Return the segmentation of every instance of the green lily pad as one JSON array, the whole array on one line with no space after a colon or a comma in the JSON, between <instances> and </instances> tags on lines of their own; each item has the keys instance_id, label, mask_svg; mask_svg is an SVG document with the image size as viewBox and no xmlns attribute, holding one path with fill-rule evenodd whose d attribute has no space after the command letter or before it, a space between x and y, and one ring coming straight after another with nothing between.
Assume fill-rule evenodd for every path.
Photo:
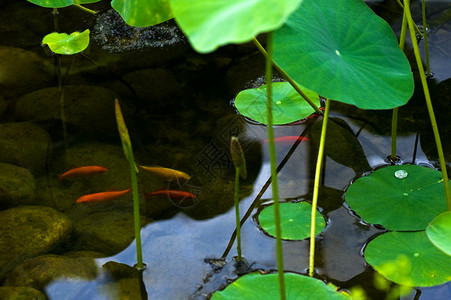
<instances>
[{"instance_id":1,"label":"green lily pad","mask_svg":"<svg viewBox=\"0 0 451 300\"><path fill-rule=\"evenodd\" d=\"M288 82L276 82L272 84L273 91L272 100L273 124L277 125L289 123L303 119L314 113L314 109L298 94ZM267 125L267 111L266 88L266 84L254 89L247 89L240 92L236 97L235 102L235 106L241 114L251 119ZM304 88L302 88L309 98L318 106L320 105L319 95Z\"/></svg>"},{"instance_id":2,"label":"green lily pad","mask_svg":"<svg viewBox=\"0 0 451 300\"><path fill-rule=\"evenodd\" d=\"M153 1L145 0L112 0L111 5L121 16L125 22L129 25L133 26L140 27L152 26L163 22L172 18L172 14L169 2L169 0L151 0Z\"/></svg>"},{"instance_id":3,"label":"green lily pad","mask_svg":"<svg viewBox=\"0 0 451 300\"><path fill-rule=\"evenodd\" d=\"M288 19L283 26L274 32L274 60L295 80L307 88L327 98L354 105L364 109L387 109L403 105L409 100L413 93L414 85L412 73L408 60L398 46L396 37L388 24L378 16L361 0L304 0L299 7Z\"/></svg>"},{"instance_id":4,"label":"green lily pad","mask_svg":"<svg viewBox=\"0 0 451 300\"><path fill-rule=\"evenodd\" d=\"M251 300L254 299L262 300L267 299L280 299L278 278L278 274L269 274L263 275L257 272L254 272L241 277L228 286L222 291L218 291L213 294L211 300L230 299L236 300L241 299ZM321 300L325 299L336 300L352 299L349 295L341 293L336 291L336 287L328 285L317 279L292 273L285 273L286 299L309 300Z\"/></svg>"},{"instance_id":5,"label":"green lily pad","mask_svg":"<svg viewBox=\"0 0 451 300\"><path fill-rule=\"evenodd\" d=\"M311 221L311 215L312 205L306 202L292 203L288 202L286 203L280 203L279 207L282 231L282 239L293 240L301 240L310 237ZM270 205L263 209L258 216L258 219L263 230L272 236L275 236L274 206ZM325 220L321 213L317 211L316 216L316 220L315 235L320 234L325 227Z\"/></svg>"},{"instance_id":6,"label":"green lily pad","mask_svg":"<svg viewBox=\"0 0 451 300\"><path fill-rule=\"evenodd\" d=\"M427 235L431 242L438 248L447 254L451 256L451 211L447 211L437 216L428 226L426 230Z\"/></svg>"},{"instance_id":7,"label":"green lily pad","mask_svg":"<svg viewBox=\"0 0 451 300\"><path fill-rule=\"evenodd\" d=\"M85 4L98 2L101 0L26 0L36 5L38 5L42 7L53 8L61 8L69 6L75 4Z\"/></svg>"},{"instance_id":8,"label":"green lily pad","mask_svg":"<svg viewBox=\"0 0 451 300\"><path fill-rule=\"evenodd\" d=\"M89 43L89 35L90 31L88 29L82 32L74 32L69 35L65 33L57 33L55 32L47 35L43 38L42 43L43 45L47 44L54 53L66 55L70 55L78 53L84 50L88 47Z\"/></svg>"},{"instance_id":9,"label":"green lily pad","mask_svg":"<svg viewBox=\"0 0 451 300\"><path fill-rule=\"evenodd\" d=\"M213 51L218 47L230 43L240 43L249 41L259 33L271 31L281 26L292 12L298 7L302 0L189 0L171 0L171 7L176 20L180 27L188 37L194 49L199 52L204 53Z\"/></svg>"},{"instance_id":10,"label":"green lily pad","mask_svg":"<svg viewBox=\"0 0 451 300\"><path fill-rule=\"evenodd\" d=\"M371 175L360 178L350 185L345 194L345 199L349 206L353 210L365 221L369 223L382 225L390 230L406 231L413 230L424 230L429 223L439 214L447 210L447 204L445 199L443 182L441 173L433 169L414 165L398 165L385 167L375 171Z\"/></svg>"},{"instance_id":11,"label":"green lily pad","mask_svg":"<svg viewBox=\"0 0 451 300\"><path fill-rule=\"evenodd\" d=\"M432 286L442 284L451 280L451 256L447 255L435 247L429 240L424 230L416 232L389 232L381 235L369 242L364 252L365 259L371 265L380 273L388 279L396 283L407 286Z\"/></svg>"}]
</instances>

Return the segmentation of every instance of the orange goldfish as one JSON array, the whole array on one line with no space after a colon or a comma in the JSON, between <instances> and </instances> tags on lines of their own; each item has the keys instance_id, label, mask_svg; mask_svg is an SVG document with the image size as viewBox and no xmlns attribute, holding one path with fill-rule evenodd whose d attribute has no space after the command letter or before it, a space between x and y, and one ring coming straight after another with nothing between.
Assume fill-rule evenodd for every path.
<instances>
[{"instance_id":1,"label":"orange goldfish","mask_svg":"<svg viewBox=\"0 0 451 300\"><path fill-rule=\"evenodd\" d=\"M165 179L165 180L170 181L174 179L180 179L189 180L191 177L187 174L181 171L157 166L151 166L153 167L138 165L145 171L153 173Z\"/></svg>"},{"instance_id":2,"label":"orange goldfish","mask_svg":"<svg viewBox=\"0 0 451 300\"><path fill-rule=\"evenodd\" d=\"M283 137L278 137L274 138L274 142L277 143L282 144L289 143L291 144L298 140L301 141L306 141L310 140L306 137L300 136L281 136ZM269 140L265 138L264 143L268 143Z\"/></svg>"},{"instance_id":3,"label":"orange goldfish","mask_svg":"<svg viewBox=\"0 0 451 300\"><path fill-rule=\"evenodd\" d=\"M75 168L69 170L62 174L58 176L58 181L62 181L64 178L71 177L79 177L89 175L106 172L108 169L104 167L100 166L85 166L81 167Z\"/></svg>"},{"instance_id":4,"label":"orange goldfish","mask_svg":"<svg viewBox=\"0 0 451 300\"><path fill-rule=\"evenodd\" d=\"M90 203L101 202L105 202L124 195L131 192L131 189L125 189L127 190L117 191L111 191L96 193L85 195L81 197L76 200L77 203L90 202Z\"/></svg>"},{"instance_id":5,"label":"orange goldfish","mask_svg":"<svg viewBox=\"0 0 451 300\"><path fill-rule=\"evenodd\" d=\"M145 193L145 199L147 199L153 196L166 196L174 200L181 200L189 198L190 199L195 199L196 195L192 193L184 191L176 190L171 190L161 189L163 190L152 191L154 192Z\"/></svg>"}]
</instances>

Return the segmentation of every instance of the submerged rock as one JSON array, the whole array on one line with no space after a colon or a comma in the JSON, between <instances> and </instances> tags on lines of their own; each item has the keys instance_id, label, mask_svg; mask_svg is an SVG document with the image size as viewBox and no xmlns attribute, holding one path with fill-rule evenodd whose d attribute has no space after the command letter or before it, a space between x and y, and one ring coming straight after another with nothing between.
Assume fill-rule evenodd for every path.
<instances>
[{"instance_id":1,"label":"submerged rock","mask_svg":"<svg viewBox=\"0 0 451 300\"><path fill-rule=\"evenodd\" d=\"M75 86L65 86L64 91L64 112L68 128L76 131L81 131L83 134L93 136L117 136L117 130L114 109L114 100L120 98L116 93L111 90L102 87L85 85L79 85ZM49 126L55 120L61 120L62 116L60 108L60 92L57 87L38 90L22 97L17 101L15 111L17 120L33 121L39 123Z\"/></svg>"},{"instance_id":2,"label":"submerged rock","mask_svg":"<svg viewBox=\"0 0 451 300\"><path fill-rule=\"evenodd\" d=\"M49 207L29 206L24 206L6 210L0 212L0 224L3 224L0 228L0 274L3 274L12 268L26 258L45 253L54 248L69 236L72 229L72 225L69 219L64 215Z\"/></svg>"},{"instance_id":3,"label":"submerged rock","mask_svg":"<svg viewBox=\"0 0 451 300\"><path fill-rule=\"evenodd\" d=\"M97 266L94 259L89 257L67 257L59 255L49 254L27 259L21 264L16 267L9 273L4 285L7 286L26 286L35 288L41 290L43 290L47 284L55 280L70 280L77 279L94 280L97 276Z\"/></svg>"},{"instance_id":4,"label":"submerged rock","mask_svg":"<svg viewBox=\"0 0 451 300\"><path fill-rule=\"evenodd\" d=\"M52 145L49 142L50 138L48 132L41 128L29 122L18 122L16 123L6 123L0 124L0 154L1 152L0 162L7 163L23 167L28 169L33 173L42 173L46 162L46 158L50 151L49 147Z\"/></svg>"},{"instance_id":5,"label":"submerged rock","mask_svg":"<svg viewBox=\"0 0 451 300\"><path fill-rule=\"evenodd\" d=\"M16 300L30 299L37 300L46 300L47 298L44 293L36 289L29 287L25 287L21 286L17 287L11 286L2 286L1 288L0 286L0 291L1 299Z\"/></svg>"},{"instance_id":6,"label":"submerged rock","mask_svg":"<svg viewBox=\"0 0 451 300\"><path fill-rule=\"evenodd\" d=\"M28 169L23 168L8 164L0 163L0 208L16 206L22 204L32 204L35 198L35 179Z\"/></svg>"}]
</instances>

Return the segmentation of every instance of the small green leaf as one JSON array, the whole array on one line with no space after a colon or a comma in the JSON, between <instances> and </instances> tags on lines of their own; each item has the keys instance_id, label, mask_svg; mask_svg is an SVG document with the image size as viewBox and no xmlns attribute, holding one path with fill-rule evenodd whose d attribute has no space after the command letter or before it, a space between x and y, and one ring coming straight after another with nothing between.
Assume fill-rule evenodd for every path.
<instances>
[{"instance_id":1,"label":"small green leaf","mask_svg":"<svg viewBox=\"0 0 451 300\"><path fill-rule=\"evenodd\" d=\"M169 0L112 0L111 5L121 16L125 22L129 25L133 26L142 27L152 26L163 22L172 18L172 14L169 3Z\"/></svg>"},{"instance_id":2,"label":"small green leaf","mask_svg":"<svg viewBox=\"0 0 451 300\"><path fill-rule=\"evenodd\" d=\"M69 6L75 3L71 0L26 0L34 4L42 7L53 8L60 8Z\"/></svg>"},{"instance_id":3,"label":"small green leaf","mask_svg":"<svg viewBox=\"0 0 451 300\"><path fill-rule=\"evenodd\" d=\"M407 286L432 286L441 284L451 280L451 256L447 255L435 247L429 240L424 230L416 232L389 232L381 235L369 242L364 252L365 259L371 265L380 273L390 280L396 283Z\"/></svg>"},{"instance_id":4,"label":"small green leaf","mask_svg":"<svg viewBox=\"0 0 451 300\"><path fill-rule=\"evenodd\" d=\"M431 242L438 248L447 254L451 256L451 211L447 211L437 216L428 226L426 230L427 235Z\"/></svg>"},{"instance_id":5,"label":"small green leaf","mask_svg":"<svg viewBox=\"0 0 451 300\"><path fill-rule=\"evenodd\" d=\"M54 53L66 55L70 55L78 53L84 50L88 47L89 43L89 35L90 31L88 29L82 32L74 32L69 35L65 33L56 33L56 32L46 35L42 41L43 45L47 44Z\"/></svg>"},{"instance_id":6,"label":"small green leaf","mask_svg":"<svg viewBox=\"0 0 451 300\"><path fill-rule=\"evenodd\" d=\"M398 165L385 167L377 170L368 176L359 178L346 190L345 199L351 209L355 211L363 220L369 223L382 225L390 230L406 231L409 230L424 230L429 223L439 214L447 210L447 205L444 193L442 174L436 170L416 165Z\"/></svg>"},{"instance_id":7,"label":"small green leaf","mask_svg":"<svg viewBox=\"0 0 451 300\"><path fill-rule=\"evenodd\" d=\"M272 98L273 124L278 125L289 123L303 119L314 113L314 109L298 94L288 82L276 82L272 84L273 93ZM267 110L266 85L262 85L259 88L243 90L236 97L235 102L235 106L241 114L251 119L267 125ZM301 87L305 94L319 107L320 103L318 94Z\"/></svg>"},{"instance_id":8,"label":"small green leaf","mask_svg":"<svg viewBox=\"0 0 451 300\"><path fill-rule=\"evenodd\" d=\"M274 32L274 60L295 80L307 88L327 98L354 105L364 109L387 109L403 105L409 100L413 93L414 84L410 64L398 45L396 37L389 25L379 17L361 0L304 0L297 10L290 16L283 26Z\"/></svg>"},{"instance_id":9,"label":"small green leaf","mask_svg":"<svg viewBox=\"0 0 451 300\"><path fill-rule=\"evenodd\" d=\"M171 0L171 6L176 20L180 27L188 37L194 49L199 52L204 53L213 51L220 46L231 43L241 43L249 41L259 33L271 31L281 26L292 12L296 9L303 0L190 0Z\"/></svg>"},{"instance_id":10,"label":"small green leaf","mask_svg":"<svg viewBox=\"0 0 451 300\"><path fill-rule=\"evenodd\" d=\"M263 275L257 272L250 273L241 277L228 286L222 291L218 291L213 294L211 300L231 299L235 300L272 299L280 299L279 289L278 274L269 274ZM334 287L314 278L292 273L285 273L284 277L286 288L286 299L307 300L321 300L325 299L336 300L352 299L349 295L337 292Z\"/></svg>"},{"instance_id":11,"label":"small green leaf","mask_svg":"<svg viewBox=\"0 0 451 300\"><path fill-rule=\"evenodd\" d=\"M294 203L286 202L288 203L280 203L280 213L282 232L282 239L293 240L301 240L310 237L311 223L311 215L312 205L306 202ZM263 230L272 236L275 236L274 206L270 205L263 209L258 216L258 219ZM318 211L316 214L316 222L315 233L316 235L322 232L325 227L325 219Z\"/></svg>"}]
</instances>

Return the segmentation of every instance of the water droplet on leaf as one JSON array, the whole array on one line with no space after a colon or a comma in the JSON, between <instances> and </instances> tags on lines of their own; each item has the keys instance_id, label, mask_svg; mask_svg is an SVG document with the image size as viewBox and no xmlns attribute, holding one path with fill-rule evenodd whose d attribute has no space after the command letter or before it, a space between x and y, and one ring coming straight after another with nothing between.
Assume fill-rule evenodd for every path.
<instances>
[{"instance_id":1,"label":"water droplet on leaf","mask_svg":"<svg viewBox=\"0 0 451 300\"><path fill-rule=\"evenodd\" d=\"M408 176L408 172L404 170L400 169L402 170L397 170L394 174L395 177L399 179L403 179L407 177Z\"/></svg>"}]
</instances>

